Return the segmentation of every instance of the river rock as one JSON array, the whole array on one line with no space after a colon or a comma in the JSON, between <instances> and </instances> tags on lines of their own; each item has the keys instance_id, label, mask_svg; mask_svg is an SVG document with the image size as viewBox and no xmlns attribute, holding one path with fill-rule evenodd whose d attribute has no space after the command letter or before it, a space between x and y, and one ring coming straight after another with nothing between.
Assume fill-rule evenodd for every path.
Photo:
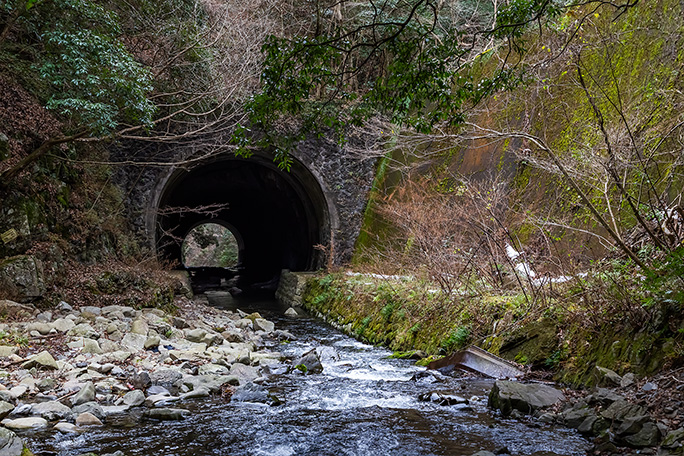
<instances>
[{"instance_id":1,"label":"river rock","mask_svg":"<svg viewBox=\"0 0 684 456\"><path fill-rule=\"evenodd\" d=\"M89 412L85 412L78 415L75 421L75 424L80 427L85 426L100 426L103 424L101 420L91 413Z\"/></svg>"},{"instance_id":2,"label":"river rock","mask_svg":"<svg viewBox=\"0 0 684 456\"><path fill-rule=\"evenodd\" d=\"M39 416L49 421L64 420L70 420L72 417L72 412L69 407L57 401L50 401L48 402L38 403L33 405L31 411L31 415Z\"/></svg>"},{"instance_id":3,"label":"river rock","mask_svg":"<svg viewBox=\"0 0 684 456\"><path fill-rule=\"evenodd\" d=\"M293 366L297 369L306 374L312 374L321 373L323 370L323 366L316 350L314 349L304 354L298 359L293 362Z\"/></svg>"},{"instance_id":4,"label":"river rock","mask_svg":"<svg viewBox=\"0 0 684 456\"><path fill-rule=\"evenodd\" d=\"M179 385L183 377L183 375L179 370L175 369L163 369L150 373L150 378L153 385L159 385L168 388L173 388Z\"/></svg>"},{"instance_id":5,"label":"river rock","mask_svg":"<svg viewBox=\"0 0 684 456\"><path fill-rule=\"evenodd\" d=\"M182 400L201 398L210 396L211 393L210 393L209 389L202 387L195 389L181 395L180 398Z\"/></svg>"},{"instance_id":6,"label":"river rock","mask_svg":"<svg viewBox=\"0 0 684 456\"><path fill-rule=\"evenodd\" d=\"M32 357L21 366L25 369L30 369L34 367L41 369L52 369L56 370L60 368L57 363L51 354L47 351L42 351Z\"/></svg>"},{"instance_id":7,"label":"river rock","mask_svg":"<svg viewBox=\"0 0 684 456\"><path fill-rule=\"evenodd\" d=\"M450 405L467 404L468 400L462 397L457 395L450 391L432 391L427 393L419 395L419 400L427 402L427 401L437 403L444 406Z\"/></svg>"},{"instance_id":8,"label":"river rock","mask_svg":"<svg viewBox=\"0 0 684 456\"><path fill-rule=\"evenodd\" d=\"M119 344L125 349L133 352L137 352L142 351L148 336L134 333L127 333L123 338Z\"/></svg>"},{"instance_id":9,"label":"river rock","mask_svg":"<svg viewBox=\"0 0 684 456\"><path fill-rule=\"evenodd\" d=\"M47 335L53 330L53 326L47 323L43 322L36 322L28 324L25 330L26 332L36 331L42 335Z\"/></svg>"},{"instance_id":10,"label":"river rock","mask_svg":"<svg viewBox=\"0 0 684 456\"><path fill-rule=\"evenodd\" d=\"M645 408L639 405L631 403L625 400L618 400L613 403L606 409L601 412L600 415L607 420L617 422L622 422L631 417L638 417L647 415L647 412Z\"/></svg>"},{"instance_id":11,"label":"river rock","mask_svg":"<svg viewBox=\"0 0 684 456\"><path fill-rule=\"evenodd\" d=\"M0 345L0 357L8 357L13 355L17 355L19 351L19 347L14 346L10 346Z\"/></svg>"},{"instance_id":12,"label":"river rock","mask_svg":"<svg viewBox=\"0 0 684 456\"><path fill-rule=\"evenodd\" d=\"M147 322L142 318L138 318L131 323L131 327L130 332L141 335L147 337L149 331L149 327Z\"/></svg>"},{"instance_id":13,"label":"river rock","mask_svg":"<svg viewBox=\"0 0 684 456\"><path fill-rule=\"evenodd\" d=\"M129 392L123 396L123 403L129 406L135 407L144 404L145 400L145 394L140 390L134 390Z\"/></svg>"},{"instance_id":14,"label":"river rock","mask_svg":"<svg viewBox=\"0 0 684 456\"><path fill-rule=\"evenodd\" d=\"M262 318L254 318L253 323L254 329L258 331L259 330L269 333L273 332L275 328L275 324L274 323Z\"/></svg>"},{"instance_id":15,"label":"river rock","mask_svg":"<svg viewBox=\"0 0 684 456\"><path fill-rule=\"evenodd\" d=\"M148 396L145 400L145 405L149 407L163 407L171 404L180 400L180 396L170 396L167 394L161 394L157 395L152 395Z\"/></svg>"},{"instance_id":16,"label":"river rock","mask_svg":"<svg viewBox=\"0 0 684 456\"><path fill-rule=\"evenodd\" d=\"M93 401L94 402L89 402L73 407L72 412L77 415L84 413L89 413L97 417L98 419L103 420L106 415L102 407L98 403Z\"/></svg>"},{"instance_id":17,"label":"river rock","mask_svg":"<svg viewBox=\"0 0 684 456\"><path fill-rule=\"evenodd\" d=\"M145 412L144 416L150 419L161 420L182 420L191 414L188 410L175 408L158 408L156 409L151 409Z\"/></svg>"},{"instance_id":18,"label":"river rock","mask_svg":"<svg viewBox=\"0 0 684 456\"><path fill-rule=\"evenodd\" d=\"M148 337L144 344L144 349L147 350L152 349L158 347L161 342L161 340L159 336L152 336Z\"/></svg>"},{"instance_id":19,"label":"river rock","mask_svg":"<svg viewBox=\"0 0 684 456\"><path fill-rule=\"evenodd\" d=\"M20 456L24 454L24 445L22 440L13 432L8 429L0 428L0 456Z\"/></svg>"},{"instance_id":20,"label":"river rock","mask_svg":"<svg viewBox=\"0 0 684 456\"><path fill-rule=\"evenodd\" d=\"M82 350L83 353L98 354L102 354L103 352L97 340L86 338L84 340L84 344Z\"/></svg>"},{"instance_id":21,"label":"river rock","mask_svg":"<svg viewBox=\"0 0 684 456\"><path fill-rule=\"evenodd\" d=\"M2 421L2 425L9 429L18 430L34 430L43 429L48 426L48 422L44 418L36 417L28 417L26 418L19 418L11 420L10 419L6 419Z\"/></svg>"},{"instance_id":22,"label":"river rock","mask_svg":"<svg viewBox=\"0 0 684 456\"><path fill-rule=\"evenodd\" d=\"M230 369L225 366L217 364L208 363L199 367L198 372L199 375L215 374L220 375L226 375L230 373Z\"/></svg>"},{"instance_id":23,"label":"river rock","mask_svg":"<svg viewBox=\"0 0 684 456\"><path fill-rule=\"evenodd\" d=\"M205 389L213 393L219 392L221 388L224 384L237 385L241 384L239 378L233 375L216 375L208 374L210 375L190 376L184 377L183 384L193 390Z\"/></svg>"},{"instance_id":24,"label":"river rock","mask_svg":"<svg viewBox=\"0 0 684 456\"><path fill-rule=\"evenodd\" d=\"M273 402L271 396L266 388L260 385L250 382L237 388L231 397L232 401L240 402L263 403L269 404Z\"/></svg>"},{"instance_id":25,"label":"river rock","mask_svg":"<svg viewBox=\"0 0 684 456\"><path fill-rule=\"evenodd\" d=\"M284 314L289 317L295 317L299 316L298 312L292 307L291 307L287 309Z\"/></svg>"},{"instance_id":26,"label":"river rock","mask_svg":"<svg viewBox=\"0 0 684 456\"><path fill-rule=\"evenodd\" d=\"M81 432L81 430L74 424L70 423L66 421L60 421L52 428L55 430L61 432L59 433L68 434L73 434Z\"/></svg>"},{"instance_id":27,"label":"river rock","mask_svg":"<svg viewBox=\"0 0 684 456\"><path fill-rule=\"evenodd\" d=\"M473 454L472 456L497 456L493 453L488 451L478 451L478 452Z\"/></svg>"},{"instance_id":28,"label":"river rock","mask_svg":"<svg viewBox=\"0 0 684 456\"><path fill-rule=\"evenodd\" d=\"M503 416L509 416L513 410L517 410L525 414L531 414L539 409L553 405L564 399L565 397L562 392L550 386L542 384L527 384L511 381L504 381L500 380L495 382L494 386L489 396L488 405L493 408L500 410Z\"/></svg>"},{"instance_id":29,"label":"river rock","mask_svg":"<svg viewBox=\"0 0 684 456\"><path fill-rule=\"evenodd\" d=\"M59 318L52 323L53 328L55 328L58 332L62 333L66 333L72 329L76 326L73 320L64 318Z\"/></svg>"},{"instance_id":30,"label":"river rock","mask_svg":"<svg viewBox=\"0 0 684 456\"><path fill-rule=\"evenodd\" d=\"M197 328L184 331L185 337L188 341L198 343L203 342L204 337L207 335L207 331L201 328Z\"/></svg>"},{"instance_id":31,"label":"river rock","mask_svg":"<svg viewBox=\"0 0 684 456\"><path fill-rule=\"evenodd\" d=\"M93 382L87 382L79 391L74 397L71 402L73 406L77 406L85 403L95 401L96 391Z\"/></svg>"},{"instance_id":32,"label":"river rock","mask_svg":"<svg viewBox=\"0 0 684 456\"><path fill-rule=\"evenodd\" d=\"M230 369L230 374L238 378L240 383L241 384L253 381L260 376L259 372L256 368L240 363L234 363Z\"/></svg>"},{"instance_id":33,"label":"river rock","mask_svg":"<svg viewBox=\"0 0 684 456\"><path fill-rule=\"evenodd\" d=\"M14 410L15 406L8 402L2 401L0 401L0 420L4 419L5 418Z\"/></svg>"}]
</instances>

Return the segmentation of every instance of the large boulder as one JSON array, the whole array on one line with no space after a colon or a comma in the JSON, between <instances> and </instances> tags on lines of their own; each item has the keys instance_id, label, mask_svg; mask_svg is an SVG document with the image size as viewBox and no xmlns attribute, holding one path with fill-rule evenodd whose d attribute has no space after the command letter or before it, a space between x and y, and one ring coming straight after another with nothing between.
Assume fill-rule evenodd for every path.
<instances>
[{"instance_id":1,"label":"large boulder","mask_svg":"<svg viewBox=\"0 0 684 456\"><path fill-rule=\"evenodd\" d=\"M525 384L513 381L496 381L492 390L489 396L488 405L493 408L500 410L503 416L509 416L514 409L525 414L532 414L537 410L554 405L565 398L564 394L560 391L550 386L542 384Z\"/></svg>"},{"instance_id":2,"label":"large boulder","mask_svg":"<svg viewBox=\"0 0 684 456\"><path fill-rule=\"evenodd\" d=\"M323 370L323 366L320 359L319 355L315 349L304 354L298 359L293 362L294 367L302 372L306 374L310 374L321 373Z\"/></svg>"},{"instance_id":3,"label":"large boulder","mask_svg":"<svg viewBox=\"0 0 684 456\"><path fill-rule=\"evenodd\" d=\"M64 420L70 420L73 414L69 407L57 401L50 401L46 402L34 404L31 409L31 414L35 416L39 416L49 421Z\"/></svg>"}]
</instances>

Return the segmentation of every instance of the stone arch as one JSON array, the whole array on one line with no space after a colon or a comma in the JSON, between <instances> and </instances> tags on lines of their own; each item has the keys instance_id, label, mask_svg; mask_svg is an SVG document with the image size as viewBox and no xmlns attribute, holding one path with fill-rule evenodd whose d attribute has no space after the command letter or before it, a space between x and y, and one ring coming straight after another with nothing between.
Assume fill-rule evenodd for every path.
<instances>
[{"instance_id":1,"label":"stone arch","mask_svg":"<svg viewBox=\"0 0 684 456\"><path fill-rule=\"evenodd\" d=\"M272 161L272 156L263 151L247 159L226 154L203 161L189 168L174 168L162 176L153 192L146 220L147 231L152 234L153 248L164 258L180 261L180 242L194 227L207 222L223 224L240 236L242 273L249 282L267 281L277 277L281 269L302 270L316 270L326 262L325 253L315 247L331 243L331 233L339 228L339 219L334 201L320 175L295 158L289 172L280 170ZM224 205L210 216L197 209L217 204Z\"/></svg>"}]
</instances>

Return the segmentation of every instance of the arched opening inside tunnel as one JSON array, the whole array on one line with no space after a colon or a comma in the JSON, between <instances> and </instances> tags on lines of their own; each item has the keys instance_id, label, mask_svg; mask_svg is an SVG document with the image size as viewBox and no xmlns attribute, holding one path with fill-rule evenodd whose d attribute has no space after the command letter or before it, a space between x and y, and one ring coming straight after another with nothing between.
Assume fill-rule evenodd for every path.
<instances>
[{"instance_id":1,"label":"arched opening inside tunnel","mask_svg":"<svg viewBox=\"0 0 684 456\"><path fill-rule=\"evenodd\" d=\"M238 268L242 251L242 242L231 227L223 223L216 223L210 220L198 225L191 229L182 242L181 249L181 264L186 268Z\"/></svg>"},{"instance_id":2,"label":"arched opening inside tunnel","mask_svg":"<svg viewBox=\"0 0 684 456\"><path fill-rule=\"evenodd\" d=\"M331 230L330 206L319 180L301 162L295 161L289 172L278 169L267 155L256 155L249 158L230 157L206 162L189 170L174 170L164 181L158 194L154 218L157 250L161 257L182 264L183 260L182 245L194 228L209 222L225 226L235 235L239 248L239 260L235 272L239 275L240 289L275 289L282 268L298 271L315 270L324 264L324 253L316 246L328 244Z\"/></svg>"}]
</instances>

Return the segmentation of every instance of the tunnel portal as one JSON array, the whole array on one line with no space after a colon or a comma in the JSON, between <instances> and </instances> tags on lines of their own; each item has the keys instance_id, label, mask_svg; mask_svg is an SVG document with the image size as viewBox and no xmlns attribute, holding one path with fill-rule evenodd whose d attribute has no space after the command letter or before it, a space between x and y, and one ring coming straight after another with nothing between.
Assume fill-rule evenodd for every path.
<instances>
[{"instance_id":1,"label":"tunnel portal","mask_svg":"<svg viewBox=\"0 0 684 456\"><path fill-rule=\"evenodd\" d=\"M221 224L229 228L239 241L239 267L241 279L251 284L276 281L282 269L299 270L313 270L322 266L325 254L315 246L330 242L331 222L329 205L320 183L306 167L296 161L289 172L280 170L266 157L254 156L246 159L235 157L204 163L189 170L174 170L163 183L157 205L156 222L156 245L160 256L181 264L181 244L190 231L199 225L209 222Z\"/></svg>"}]
</instances>

